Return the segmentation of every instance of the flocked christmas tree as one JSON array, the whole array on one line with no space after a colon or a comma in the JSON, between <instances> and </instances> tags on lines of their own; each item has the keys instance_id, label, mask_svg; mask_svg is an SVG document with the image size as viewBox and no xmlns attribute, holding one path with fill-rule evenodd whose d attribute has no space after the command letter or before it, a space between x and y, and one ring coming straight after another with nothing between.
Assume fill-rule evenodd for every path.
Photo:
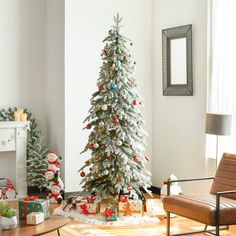
<instances>
[{"instance_id":1,"label":"flocked christmas tree","mask_svg":"<svg viewBox=\"0 0 236 236\"><path fill-rule=\"evenodd\" d=\"M127 43L132 46L132 42L122 35L120 31L122 18L118 15L114 17L115 25L108 31L108 36L104 39L105 45L101 55L103 62L97 83L98 89L92 96L91 103L92 107L90 108L88 117L85 119L86 129L92 129L88 139L88 143L82 153L91 150L91 158L86 161L79 171L81 176L84 177L81 182L85 191L89 193L95 192L102 198L124 194L136 193L140 199L144 200L143 190L149 192L148 188L151 184L150 177L150 172L146 170L145 165L150 158L144 155L145 149L145 131L141 128L144 123L143 116L140 110L142 104L141 99L136 90L136 81L133 76L136 63L132 58L127 47Z\"/></svg>"}]
</instances>

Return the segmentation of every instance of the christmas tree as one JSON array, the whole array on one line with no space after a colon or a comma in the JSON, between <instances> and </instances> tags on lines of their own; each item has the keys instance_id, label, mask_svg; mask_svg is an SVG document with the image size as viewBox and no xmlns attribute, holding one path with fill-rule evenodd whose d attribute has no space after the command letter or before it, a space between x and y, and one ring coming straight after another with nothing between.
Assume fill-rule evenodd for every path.
<instances>
[{"instance_id":1,"label":"christmas tree","mask_svg":"<svg viewBox=\"0 0 236 236\"><path fill-rule=\"evenodd\" d=\"M105 46L101 54L103 62L97 83L98 89L92 96L91 103L92 107L90 108L88 117L85 120L86 125L85 129L92 130L89 136L88 141L83 152L91 151L91 156L79 170L81 178L84 177L81 182L84 190L88 193L96 192L102 198L124 194L134 193L138 195L139 199L144 200L143 190L150 193L148 189L151 183L150 179L151 173L145 169L145 164L150 158L144 155L145 149L145 132L142 127L144 123L143 116L140 110L142 104L141 99L135 88L137 86L136 81L133 76L136 62L132 60L129 50L126 46L128 42L131 47L133 43L120 33L121 19L118 14L114 17L115 25L108 31L108 35L104 40Z\"/></svg>"},{"instance_id":2,"label":"christmas tree","mask_svg":"<svg viewBox=\"0 0 236 236\"><path fill-rule=\"evenodd\" d=\"M27 153L27 165L26 169L27 179L27 185L30 186L37 186L40 190L41 191L43 187L47 187L47 182L44 176L44 174L46 171L48 166L47 159L47 155L49 151L49 148L43 144L43 137L41 133L38 128L38 124L34 118L32 118L32 113L25 110L27 114L28 120L30 120L30 131L28 136Z\"/></svg>"}]
</instances>

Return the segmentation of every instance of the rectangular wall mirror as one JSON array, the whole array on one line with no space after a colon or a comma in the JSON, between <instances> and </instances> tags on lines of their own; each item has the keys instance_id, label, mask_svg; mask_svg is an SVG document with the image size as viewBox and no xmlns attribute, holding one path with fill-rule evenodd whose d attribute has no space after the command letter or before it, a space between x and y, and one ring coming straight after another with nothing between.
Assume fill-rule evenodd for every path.
<instances>
[{"instance_id":1,"label":"rectangular wall mirror","mask_svg":"<svg viewBox=\"0 0 236 236\"><path fill-rule=\"evenodd\" d=\"M192 64L192 24L183 26L172 28L162 30L162 47L163 81L163 96L189 96L193 95L193 87Z\"/></svg>"}]
</instances>

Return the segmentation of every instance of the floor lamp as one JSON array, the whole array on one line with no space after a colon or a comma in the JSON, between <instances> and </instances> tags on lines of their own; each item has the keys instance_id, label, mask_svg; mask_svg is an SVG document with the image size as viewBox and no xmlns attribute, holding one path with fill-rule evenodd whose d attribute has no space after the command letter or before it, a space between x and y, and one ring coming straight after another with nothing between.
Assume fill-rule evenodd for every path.
<instances>
[{"instance_id":1,"label":"floor lamp","mask_svg":"<svg viewBox=\"0 0 236 236\"><path fill-rule=\"evenodd\" d=\"M216 113L206 113L205 132L207 134L217 135L216 136L216 170L218 166L218 137L219 135L222 136L230 135L231 131L231 118L232 116L228 114Z\"/></svg>"}]
</instances>

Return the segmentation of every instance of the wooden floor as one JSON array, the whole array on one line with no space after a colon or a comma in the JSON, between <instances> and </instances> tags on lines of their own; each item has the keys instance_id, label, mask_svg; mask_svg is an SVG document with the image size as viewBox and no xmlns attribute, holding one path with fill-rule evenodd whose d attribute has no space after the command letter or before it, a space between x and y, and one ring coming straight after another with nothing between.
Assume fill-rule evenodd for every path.
<instances>
[{"instance_id":1,"label":"wooden floor","mask_svg":"<svg viewBox=\"0 0 236 236\"><path fill-rule=\"evenodd\" d=\"M97 226L76 221L71 221L67 226L63 227L60 231L61 236L164 236L166 231L166 219L162 219L159 223L149 223L137 225L121 226ZM171 233L178 233L187 232L195 230L202 230L204 227L204 225L198 223L181 217L175 217L171 219L172 226L171 224ZM223 236L236 236L236 225L234 226L230 226L230 229L226 231L222 231L221 234ZM52 232L54 233L47 234L44 236L57 236L57 232ZM11 202L12 207L17 207L17 203L14 204ZM58 206L56 204L52 204L52 209ZM195 234L196 236L203 235L207 235L205 234Z\"/></svg>"}]
</instances>

